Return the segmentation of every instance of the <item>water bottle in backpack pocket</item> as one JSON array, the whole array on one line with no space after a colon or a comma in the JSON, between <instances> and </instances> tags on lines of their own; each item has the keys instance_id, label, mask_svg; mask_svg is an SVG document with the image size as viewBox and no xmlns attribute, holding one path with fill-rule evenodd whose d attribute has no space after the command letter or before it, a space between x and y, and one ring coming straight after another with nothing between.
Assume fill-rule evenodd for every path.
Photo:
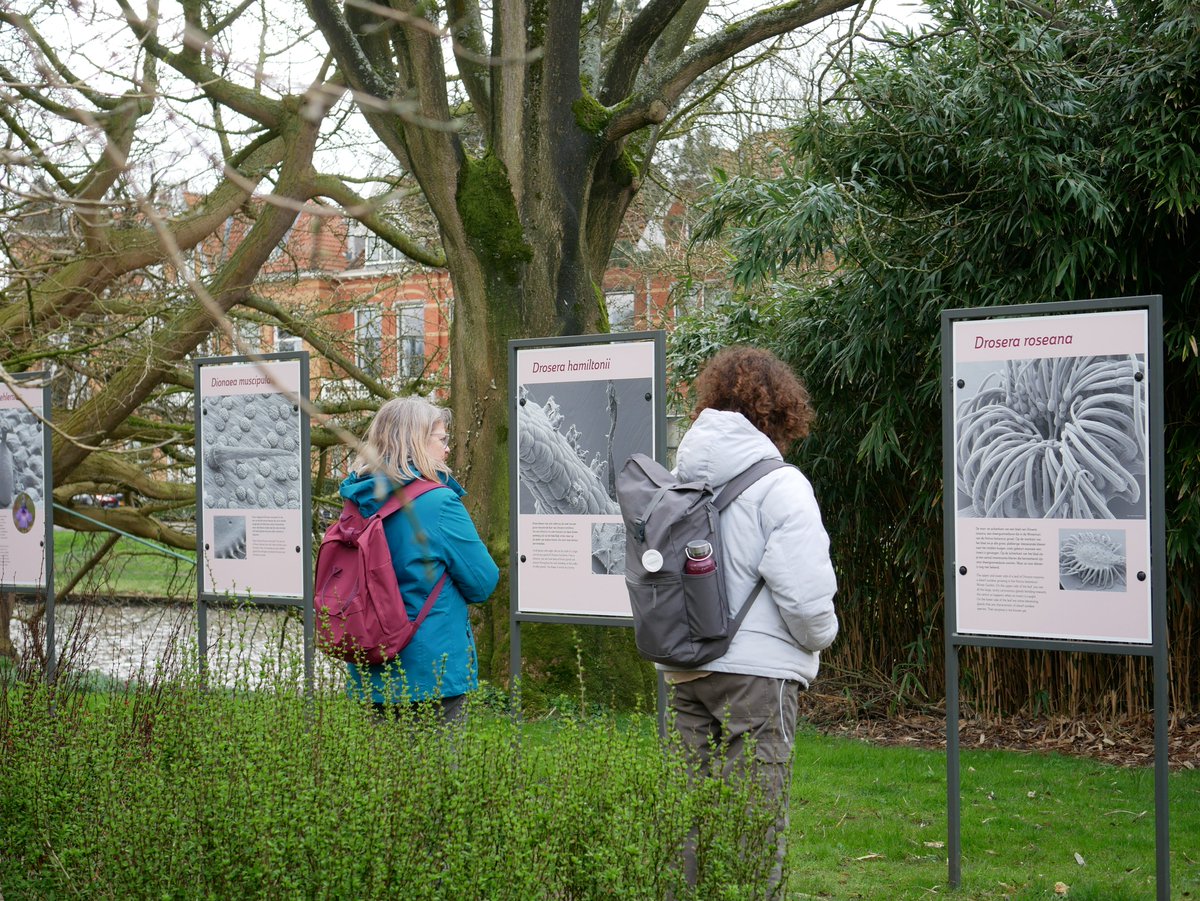
<instances>
[{"instance_id":1,"label":"water bottle in backpack pocket","mask_svg":"<svg viewBox=\"0 0 1200 901\"><path fill-rule=\"evenodd\" d=\"M721 570L717 568L720 512L757 478L786 464L777 459L760 460L727 484L718 498L706 482L680 482L670 471L645 455L635 454L626 463L617 479L617 494L626 532L626 584L631 604L636 646L643 657L654 662L679 667L697 666L722 656L762 585L761 579L735 619L731 619Z\"/></svg>"},{"instance_id":2,"label":"water bottle in backpack pocket","mask_svg":"<svg viewBox=\"0 0 1200 901\"><path fill-rule=\"evenodd\" d=\"M704 538L687 542L684 551L685 557L682 576L682 586L687 618L691 633L697 639L704 640L725 638L729 632L728 606L722 595L722 583L718 576L713 544Z\"/></svg>"}]
</instances>

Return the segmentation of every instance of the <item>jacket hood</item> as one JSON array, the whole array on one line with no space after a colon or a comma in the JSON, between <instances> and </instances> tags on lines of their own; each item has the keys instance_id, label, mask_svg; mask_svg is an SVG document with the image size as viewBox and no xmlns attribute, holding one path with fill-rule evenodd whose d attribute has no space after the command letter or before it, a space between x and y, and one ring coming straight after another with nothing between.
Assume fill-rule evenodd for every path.
<instances>
[{"instance_id":1,"label":"jacket hood","mask_svg":"<svg viewBox=\"0 0 1200 901\"><path fill-rule=\"evenodd\" d=\"M685 435L678 448L676 460L676 475L685 481L705 481L715 488L721 487L752 464L764 459L780 459L781 455L770 439L757 429L740 413L709 408L702 411Z\"/></svg>"},{"instance_id":2,"label":"jacket hood","mask_svg":"<svg viewBox=\"0 0 1200 901\"><path fill-rule=\"evenodd\" d=\"M363 516L369 517L379 510L387 498L392 486L385 476L368 473L362 474L353 471L341 484L339 493L344 499L352 501L357 505ZM448 475L442 474L439 480L453 490L460 498L467 493L454 478ZM407 479L399 484L406 484L415 480Z\"/></svg>"}]
</instances>

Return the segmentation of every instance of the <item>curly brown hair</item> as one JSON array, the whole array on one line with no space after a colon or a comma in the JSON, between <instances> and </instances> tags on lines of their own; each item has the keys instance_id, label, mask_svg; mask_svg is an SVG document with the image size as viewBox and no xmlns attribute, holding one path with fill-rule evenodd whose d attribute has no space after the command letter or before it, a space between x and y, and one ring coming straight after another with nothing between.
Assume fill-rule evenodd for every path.
<instances>
[{"instance_id":1,"label":"curly brown hair","mask_svg":"<svg viewBox=\"0 0 1200 901\"><path fill-rule=\"evenodd\" d=\"M691 416L693 420L706 408L737 412L742 414L783 452L794 442L808 436L815 414L808 392L790 368L769 351L757 348L734 346L720 351L703 367L695 382L697 404Z\"/></svg>"}]
</instances>

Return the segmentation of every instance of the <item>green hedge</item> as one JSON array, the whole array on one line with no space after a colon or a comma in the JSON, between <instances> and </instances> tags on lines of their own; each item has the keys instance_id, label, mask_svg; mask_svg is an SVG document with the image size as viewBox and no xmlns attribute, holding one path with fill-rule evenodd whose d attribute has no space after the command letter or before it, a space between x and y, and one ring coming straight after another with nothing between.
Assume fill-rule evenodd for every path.
<instances>
[{"instance_id":1,"label":"green hedge","mask_svg":"<svg viewBox=\"0 0 1200 901\"><path fill-rule=\"evenodd\" d=\"M0 670L0 878L5 897L172 898L619 898L760 897L773 854L744 852L764 845L769 814L753 805L753 790L706 780L691 791L680 758L661 748L651 722L569 718L526 725L477 707L463 728L446 731L422 715L385 723L332 689L306 701L290 679L271 692L203 692L193 684L154 679L112 692L61 690L54 695L9 667ZM698 828L703 877L693 896L679 881L678 851L691 828Z\"/></svg>"}]
</instances>

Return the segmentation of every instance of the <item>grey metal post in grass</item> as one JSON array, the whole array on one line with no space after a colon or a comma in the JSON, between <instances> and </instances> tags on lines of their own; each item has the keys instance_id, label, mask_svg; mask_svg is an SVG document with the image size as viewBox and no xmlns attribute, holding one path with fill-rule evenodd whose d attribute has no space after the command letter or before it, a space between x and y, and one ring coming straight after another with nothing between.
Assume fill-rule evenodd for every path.
<instances>
[{"instance_id":1,"label":"grey metal post in grass","mask_svg":"<svg viewBox=\"0 0 1200 901\"><path fill-rule=\"evenodd\" d=\"M510 602L509 634L510 638L510 707L515 718L519 721L521 713L520 692L520 675L522 671L521 658L521 640L519 620L515 616L513 612L513 606Z\"/></svg>"},{"instance_id":2,"label":"grey metal post in grass","mask_svg":"<svg viewBox=\"0 0 1200 901\"><path fill-rule=\"evenodd\" d=\"M313 539L313 511L311 473L311 419L307 412L301 410L301 450L305 464L302 468L301 558L303 569L302 597L303 651L306 696L311 705L315 691L315 617ZM310 378L308 353L300 357L300 389L299 396L305 403L310 400Z\"/></svg>"},{"instance_id":3,"label":"grey metal post in grass","mask_svg":"<svg viewBox=\"0 0 1200 901\"><path fill-rule=\"evenodd\" d=\"M943 511L944 583L947 591L944 601L944 648L946 691L947 850L949 884L956 889L961 883L961 808L959 742L959 671L958 648L952 637L956 632L955 609L952 599L954 581L953 568L955 498L947 486L953 483L945 475L946 460L953 459L954 437L954 423L946 397L953 397L951 383L953 376L952 367L948 364L951 341L950 319L944 313L941 319L940 344L942 351L942 370L941 374L943 402L942 432L944 469L943 494Z\"/></svg>"},{"instance_id":4,"label":"grey metal post in grass","mask_svg":"<svg viewBox=\"0 0 1200 901\"><path fill-rule=\"evenodd\" d=\"M1157 389L1150 392L1150 426L1151 430L1149 486L1153 554L1150 571L1153 625L1155 789L1157 900L1166 901L1170 897L1169 823L1169 694L1168 677L1169 669L1166 578L1165 452L1164 443L1165 425L1163 381L1161 375L1156 381ZM1151 372L1164 373L1162 298L1157 296L1148 299L1151 338L1147 360Z\"/></svg>"},{"instance_id":5,"label":"grey metal post in grass","mask_svg":"<svg viewBox=\"0 0 1200 901\"><path fill-rule=\"evenodd\" d=\"M193 422L194 428L193 437L196 483L196 501L194 510L196 539L196 562L195 566L196 598L198 682L202 691L207 689L208 675L207 604L204 598L205 582L203 571L204 559L202 551L203 517L202 468L199 464L203 451L201 442L202 428L202 414L199 388L201 376L201 360L193 361Z\"/></svg>"},{"instance_id":6,"label":"grey metal post in grass","mask_svg":"<svg viewBox=\"0 0 1200 901\"><path fill-rule=\"evenodd\" d=\"M1156 886L1159 901L1169 899L1168 707L1161 295L944 311L941 322L942 347L948 835L949 878L952 888L961 884L958 652L968 646L1151 656L1154 664ZM1050 549L1059 553L1058 584L1040 588L1064 610L1075 593L1122 591L1122 601L1139 616L1095 615L1095 622L1065 624L1038 615L1038 594L1017 586L1007 568L1036 583L1037 570L1023 564L1029 545L1002 561L980 550L986 542L1003 541L1002 521L1022 520L1023 541L1034 541L1031 562ZM960 371L1004 360L1004 373L986 375L960 407L957 392L969 388ZM1089 560L1068 559L1087 535L1094 542ZM1062 520L1056 548L1046 542L1046 524ZM1002 448L1004 460L979 463L993 447ZM1075 337L1082 339L1072 353L1036 349L1071 346ZM1100 425L1085 414L1097 408L1104 412ZM1136 580L1142 587L1131 590L1132 562L1137 562ZM1049 423L1062 423L1060 433L1046 434ZM989 416L984 430L976 426L982 414ZM1107 523L1108 537L1091 524ZM1057 381L1064 372L1083 379ZM959 492L971 503L959 510ZM979 441L960 448L965 435ZM1111 438L1124 450L1105 445ZM966 339L957 345L959 326ZM1122 319L1107 314L1134 313Z\"/></svg>"},{"instance_id":7,"label":"grey metal post in grass","mask_svg":"<svg viewBox=\"0 0 1200 901\"><path fill-rule=\"evenodd\" d=\"M958 647L952 642L946 642L945 661L947 688L947 720L946 735L947 757L947 814L948 834L947 847L950 885L957 888L961 883L961 785L959 735L959 693L958 689L959 671Z\"/></svg>"},{"instance_id":8,"label":"grey metal post in grass","mask_svg":"<svg viewBox=\"0 0 1200 901\"><path fill-rule=\"evenodd\" d=\"M47 679L52 684L57 677L56 617L54 531L52 448L52 430L44 424L41 429L43 438L42 448L45 498L44 527L45 595L47 630ZM50 385L47 380L42 386L42 415L48 424L52 414L52 402Z\"/></svg>"}]
</instances>

